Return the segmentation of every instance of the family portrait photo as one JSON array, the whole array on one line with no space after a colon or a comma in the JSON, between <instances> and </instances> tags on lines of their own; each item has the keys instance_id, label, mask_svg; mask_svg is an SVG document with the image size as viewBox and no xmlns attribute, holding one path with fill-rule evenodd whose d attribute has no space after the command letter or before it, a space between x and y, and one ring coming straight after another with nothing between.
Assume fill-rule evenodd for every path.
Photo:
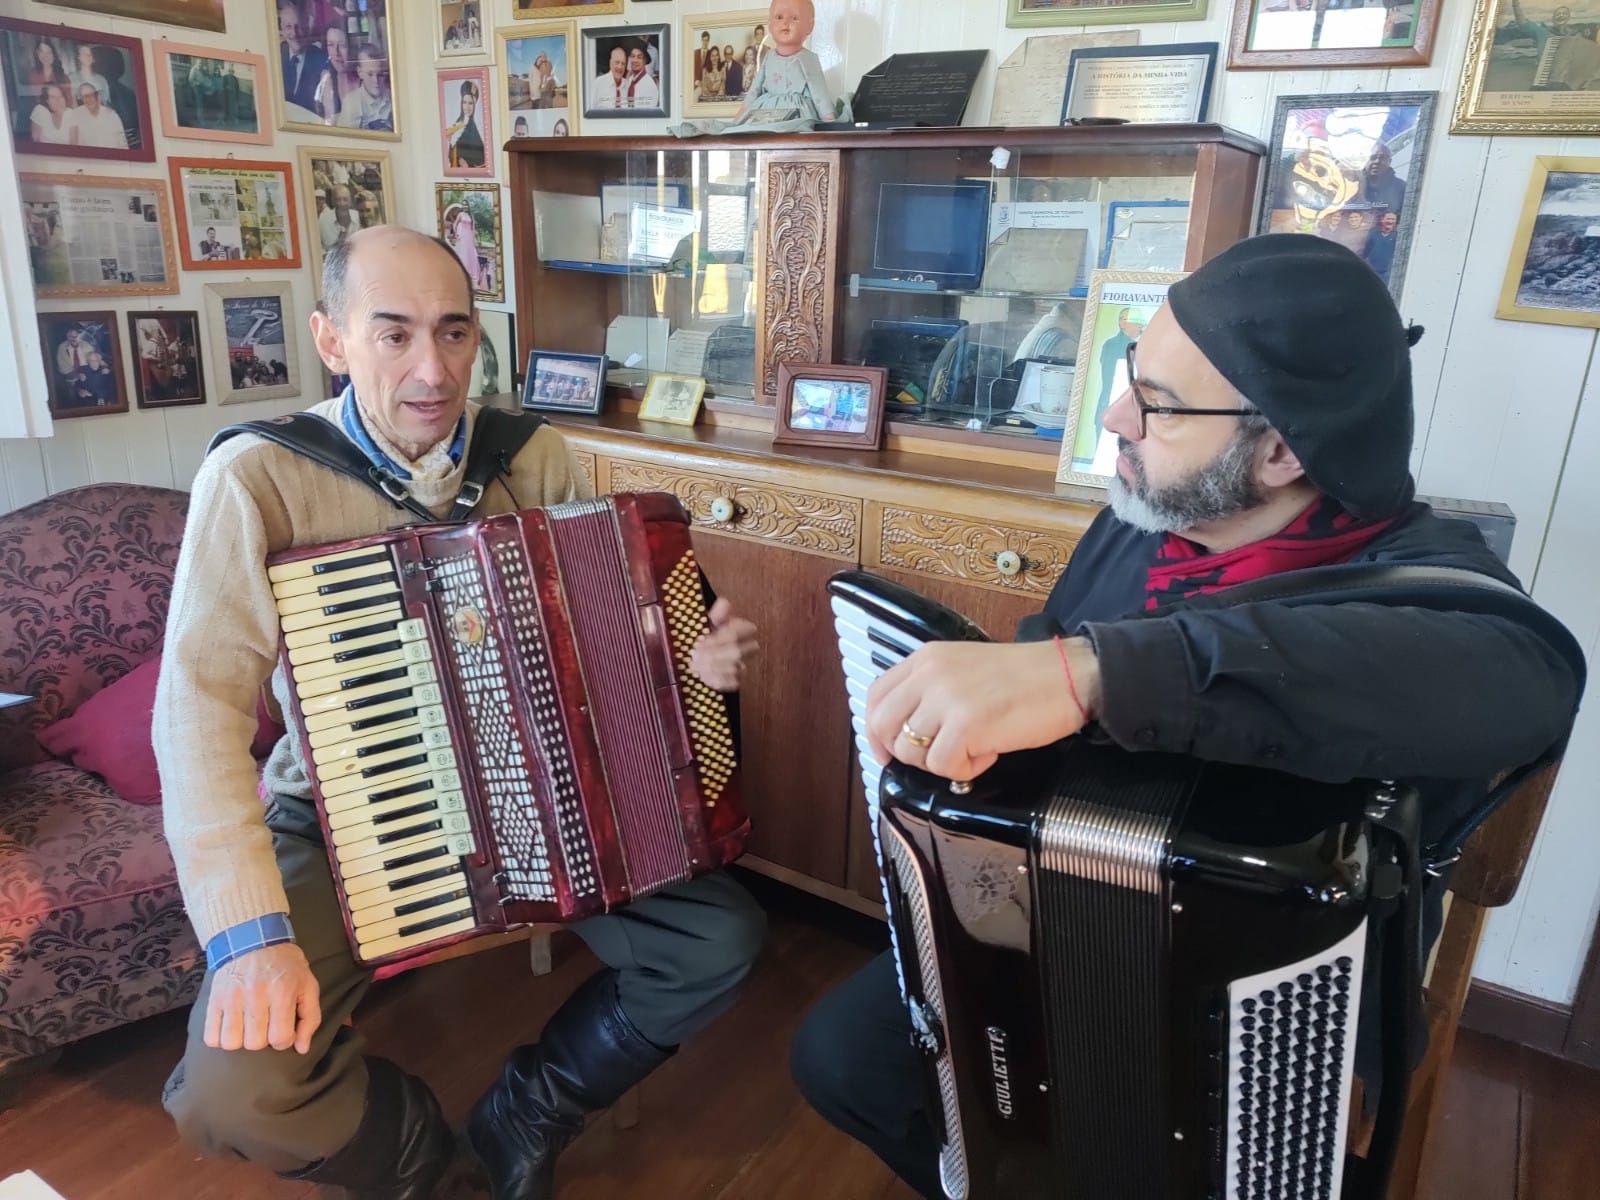
<instances>
[{"instance_id":1,"label":"family portrait photo","mask_svg":"<svg viewBox=\"0 0 1600 1200\"><path fill-rule=\"evenodd\" d=\"M574 106L577 94L570 68L576 43L575 28L569 23L555 23L500 32L500 80L506 96L505 112L511 137L573 136L577 122Z\"/></svg>"},{"instance_id":2,"label":"family portrait photo","mask_svg":"<svg viewBox=\"0 0 1600 1200\"><path fill-rule=\"evenodd\" d=\"M299 393L298 353L290 284L246 282L207 285L205 290L206 326L212 345L213 368L222 384L221 404L295 395Z\"/></svg>"},{"instance_id":3,"label":"family portrait photo","mask_svg":"<svg viewBox=\"0 0 1600 1200\"><path fill-rule=\"evenodd\" d=\"M658 117L669 115L671 87L668 59L669 26L663 25L586 29L582 31L585 79L584 114L587 118Z\"/></svg>"},{"instance_id":4,"label":"family portrait photo","mask_svg":"<svg viewBox=\"0 0 1600 1200\"><path fill-rule=\"evenodd\" d=\"M488 67L468 67L442 71L436 76L441 128L442 173L447 177L488 177L494 174L495 131L491 114L494 110L489 98L490 76Z\"/></svg>"},{"instance_id":5,"label":"family portrait photo","mask_svg":"<svg viewBox=\"0 0 1600 1200\"><path fill-rule=\"evenodd\" d=\"M690 80L687 115L731 115L737 111L754 82L766 31L767 10L757 9L684 18L684 55Z\"/></svg>"},{"instance_id":6,"label":"family portrait photo","mask_svg":"<svg viewBox=\"0 0 1600 1200\"><path fill-rule=\"evenodd\" d=\"M536 351L530 354L523 396L523 406L529 409L597 414L603 401L605 378L605 360L599 356L545 353Z\"/></svg>"},{"instance_id":7,"label":"family portrait photo","mask_svg":"<svg viewBox=\"0 0 1600 1200\"><path fill-rule=\"evenodd\" d=\"M392 71L390 0L276 0L273 19L280 73L279 86L280 128L310 131L324 130L393 140L399 137Z\"/></svg>"},{"instance_id":8,"label":"family portrait photo","mask_svg":"<svg viewBox=\"0 0 1600 1200\"><path fill-rule=\"evenodd\" d=\"M109 311L67 313L40 313L38 319L49 389L49 410L56 419L124 412L128 411L116 314Z\"/></svg>"},{"instance_id":9,"label":"family portrait photo","mask_svg":"<svg viewBox=\"0 0 1600 1200\"><path fill-rule=\"evenodd\" d=\"M439 234L451 247L472 282L475 298L491 302L501 302L504 298L500 197L498 185L459 186L436 184L436 202Z\"/></svg>"},{"instance_id":10,"label":"family portrait photo","mask_svg":"<svg viewBox=\"0 0 1600 1200\"><path fill-rule=\"evenodd\" d=\"M1354 93L1340 96L1289 96L1279 97L1258 232L1303 232L1338 241L1363 258L1389 285L1393 295L1400 295L1415 217L1414 199L1420 190L1434 101L1433 93Z\"/></svg>"},{"instance_id":11,"label":"family portrait photo","mask_svg":"<svg viewBox=\"0 0 1600 1200\"><path fill-rule=\"evenodd\" d=\"M206 396L199 339L199 314L194 311L143 311L127 313L128 332L135 368L133 377L136 402L139 408L160 408L204 404Z\"/></svg>"},{"instance_id":12,"label":"family portrait photo","mask_svg":"<svg viewBox=\"0 0 1600 1200\"><path fill-rule=\"evenodd\" d=\"M483 16L483 0L438 0L436 52L441 57L483 54L487 46L488 31Z\"/></svg>"},{"instance_id":13,"label":"family portrait photo","mask_svg":"<svg viewBox=\"0 0 1600 1200\"><path fill-rule=\"evenodd\" d=\"M814 363L786 362L779 364L777 385L778 407L773 444L807 444L875 448L881 444L888 372L884 368Z\"/></svg>"},{"instance_id":14,"label":"family portrait photo","mask_svg":"<svg viewBox=\"0 0 1600 1200\"><path fill-rule=\"evenodd\" d=\"M151 115L140 43L135 39L62 26L0 18L0 53L15 150L19 154L45 154L149 162L154 160Z\"/></svg>"},{"instance_id":15,"label":"family portrait photo","mask_svg":"<svg viewBox=\"0 0 1600 1200\"><path fill-rule=\"evenodd\" d=\"M323 147L302 147L300 151L300 172L305 218L310 226L307 242L311 251L311 264L315 275L320 278L324 252L358 229L388 223L395 219L391 206L393 187L389 154L384 151L345 152Z\"/></svg>"},{"instance_id":16,"label":"family portrait photo","mask_svg":"<svg viewBox=\"0 0 1600 1200\"><path fill-rule=\"evenodd\" d=\"M694 425L704 397L706 382L703 377L663 373L650 374L638 415L640 420L661 422L683 425Z\"/></svg>"},{"instance_id":17,"label":"family portrait photo","mask_svg":"<svg viewBox=\"0 0 1600 1200\"><path fill-rule=\"evenodd\" d=\"M183 45L161 40L152 45L163 135L173 138L263 144L271 141L270 119L267 108L267 63L261 55Z\"/></svg>"}]
</instances>

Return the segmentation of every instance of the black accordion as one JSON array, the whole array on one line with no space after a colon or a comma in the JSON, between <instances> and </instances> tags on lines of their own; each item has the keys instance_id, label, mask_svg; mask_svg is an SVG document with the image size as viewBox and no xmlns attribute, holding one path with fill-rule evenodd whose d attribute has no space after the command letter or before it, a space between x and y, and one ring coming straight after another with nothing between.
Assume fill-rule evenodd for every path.
<instances>
[{"instance_id":1,"label":"black accordion","mask_svg":"<svg viewBox=\"0 0 1600 1200\"><path fill-rule=\"evenodd\" d=\"M1340 1197L1368 928L1384 919L1392 892L1374 885L1383 814L1404 805L1394 789L1378 784L1323 785L1264 770L1216 765L1168 755L1132 754L1074 738L1042 750L1010 755L972 784L955 784L897 764L880 772L861 739L866 690L873 679L928 640L983 639L982 631L948 610L888 581L853 571L830 583L903 995L928 1067L931 1117L941 1144L940 1176L950 1200L1047 1197L1077 1200L1268 1200Z\"/></svg>"}]
</instances>

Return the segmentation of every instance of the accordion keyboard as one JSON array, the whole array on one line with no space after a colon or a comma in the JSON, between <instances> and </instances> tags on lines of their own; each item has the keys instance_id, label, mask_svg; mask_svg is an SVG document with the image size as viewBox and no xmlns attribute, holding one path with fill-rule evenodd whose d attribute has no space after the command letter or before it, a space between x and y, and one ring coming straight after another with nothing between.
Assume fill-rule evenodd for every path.
<instances>
[{"instance_id":1,"label":"accordion keyboard","mask_svg":"<svg viewBox=\"0 0 1600 1200\"><path fill-rule=\"evenodd\" d=\"M438 665L424 622L405 617L394 560L387 549L368 547L270 566L269 573L305 725L305 739L321 791L338 870L360 956L368 961L476 926L464 861L476 848L438 680Z\"/></svg>"}]
</instances>

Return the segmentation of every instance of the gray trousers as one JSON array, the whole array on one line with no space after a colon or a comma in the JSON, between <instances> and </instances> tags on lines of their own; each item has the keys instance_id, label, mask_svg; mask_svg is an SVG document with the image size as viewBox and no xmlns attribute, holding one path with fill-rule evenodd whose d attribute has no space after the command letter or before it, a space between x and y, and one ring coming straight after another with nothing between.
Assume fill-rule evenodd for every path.
<instances>
[{"instance_id":1,"label":"gray trousers","mask_svg":"<svg viewBox=\"0 0 1600 1200\"><path fill-rule=\"evenodd\" d=\"M295 934L319 983L322 1019L306 1056L291 1050L224 1051L204 1045L205 1016L213 979L208 971L190 1016L185 1054L166 1085L162 1101L186 1139L208 1154L235 1154L278 1172L293 1171L336 1153L354 1136L364 1111L367 1083L362 1036L345 1022L367 992L373 977L352 959L321 834L311 801L279 795L267 812L277 859L286 887ZM640 1033L661 1047L674 1047L730 1008L764 940L765 915L747 892L725 873L716 873L662 890L619 911L570 926L604 963L618 971L618 1002Z\"/></svg>"}]
</instances>

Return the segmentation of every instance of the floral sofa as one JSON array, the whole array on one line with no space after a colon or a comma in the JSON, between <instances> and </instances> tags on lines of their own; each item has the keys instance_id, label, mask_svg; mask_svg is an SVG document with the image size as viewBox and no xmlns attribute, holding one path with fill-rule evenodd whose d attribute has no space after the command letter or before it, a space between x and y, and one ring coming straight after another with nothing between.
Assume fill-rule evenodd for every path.
<instances>
[{"instance_id":1,"label":"floral sofa","mask_svg":"<svg viewBox=\"0 0 1600 1200\"><path fill-rule=\"evenodd\" d=\"M162 830L159 803L129 803L90 772L50 756L38 736L100 691L159 654L188 496L162 488L112 484L75 488L0 517L0 691L31 694L34 703L0 710L0 1069L97 1032L191 1002L202 977L203 957L187 920Z\"/></svg>"}]
</instances>

